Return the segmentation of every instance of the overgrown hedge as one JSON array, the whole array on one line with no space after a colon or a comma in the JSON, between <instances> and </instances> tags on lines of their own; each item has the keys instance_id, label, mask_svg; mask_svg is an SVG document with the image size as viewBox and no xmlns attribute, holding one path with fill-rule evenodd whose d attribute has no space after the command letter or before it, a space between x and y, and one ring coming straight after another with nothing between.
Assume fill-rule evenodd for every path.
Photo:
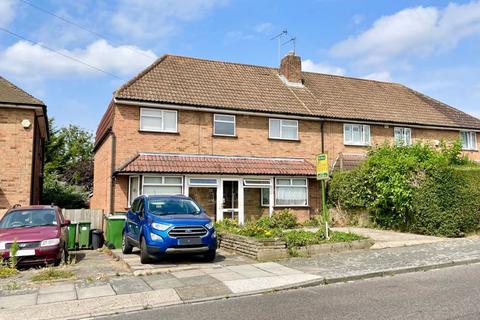
<instances>
[{"instance_id":1,"label":"overgrown hedge","mask_svg":"<svg viewBox=\"0 0 480 320\"><path fill-rule=\"evenodd\" d=\"M335 205L347 210L358 209L368 210L375 225L384 228L404 230L425 234L451 236L460 236L478 229L480 218L479 193L480 169L461 156L461 145L457 142L452 145L442 144L439 150L421 142L411 146L384 145L370 150L367 161L354 170L335 173L330 186L330 199Z\"/></svg>"}]
</instances>

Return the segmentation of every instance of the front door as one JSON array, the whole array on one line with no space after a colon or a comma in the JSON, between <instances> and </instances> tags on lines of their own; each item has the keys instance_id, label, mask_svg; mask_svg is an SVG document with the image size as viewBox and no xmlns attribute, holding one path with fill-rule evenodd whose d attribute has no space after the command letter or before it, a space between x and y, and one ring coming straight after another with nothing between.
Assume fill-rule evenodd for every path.
<instances>
[{"instance_id":1,"label":"front door","mask_svg":"<svg viewBox=\"0 0 480 320\"><path fill-rule=\"evenodd\" d=\"M232 219L239 222L239 223L243 223L243 186L240 179L222 179L222 199L221 197L222 204L222 208L223 218Z\"/></svg>"}]
</instances>

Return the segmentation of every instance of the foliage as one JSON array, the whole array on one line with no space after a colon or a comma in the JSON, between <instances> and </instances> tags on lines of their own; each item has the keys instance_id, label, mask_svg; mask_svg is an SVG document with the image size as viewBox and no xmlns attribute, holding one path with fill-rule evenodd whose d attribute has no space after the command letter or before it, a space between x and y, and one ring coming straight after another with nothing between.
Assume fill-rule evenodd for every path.
<instances>
[{"instance_id":1,"label":"foliage","mask_svg":"<svg viewBox=\"0 0 480 320\"><path fill-rule=\"evenodd\" d=\"M9 263L9 267L13 269L17 267L17 253L19 249L18 242L15 240L14 240L9 250L9 256L10 254Z\"/></svg>"},{"instance_id":2,"label":"foliage","mask_svg":"<svg viewBox=\"0 0 480 320\"><path fill-rule=\"evenodd\" d=\"M441 235L451 237L463 236L477 230L480 222L480 168L461 169L450 166L436 167L436 169L416 191L414 197L409 229L413 232L432 235Z\"/></svg>"},{"instance_id":3,"label":"foliage","mask_svg":"<svg viewBox=\"0 0 480 320\"><path fill-rule=\"evenodd\" d=\"M314 244L318 244L325 241L325 235L322 229L317 232L311 232L303 230L294 230L286 232L282 235L282 239L286 242L288 248L300 247Z\"/></svg>"},{"instance_id":4,"label":"foliage","mask_svg":"<svg viewBox=\"0 0 480 320\"><path fill-rule=\"evenodd\" d=\"M367 239L367 238L356 234L351 232L344 232L334 231L329 234L330 238L328 241L331 242L350 242L354 241Z\"/></svg>"},{"instance_id":5,"label":"foliage","mask_svg":"<svg viewBox=\"0 0 480 320\"><path fill-rule=\"evenodd\" d=\"M66 127L57 128L53 119L49 119L49 138L46 144L46 155L44 171L44 186L42 196L42 202L45 204L55 203L61 207L70 208L81 208L87 206L88 197L92 190L93 184L93 135L89 132L77 126L70 125Z\"/></svg>"},{"instance_id":6,"label":"foliage","mask_svg":"<svg viewBox=\"0 0 480 320\"><path fill-rule=\"evenodd\" d=\"M461 182L457 179L448 180L451 186L440 186L435 192L446 191L449 196L437 203L429 204L428 199L428 188L432 188L434 184L443 184L442 179L448 179L448 175L437 179L438 172L444 172L442 168L449 168L453 166L472 166L465 157L461 157L461 143L458 141L452 144L441 142L439 147L435 148L425 143L417 143L410 146L385 144L379 147L370 149L367 160L356 169L346 172L335 173L330 186L330 199L335 205L348 210L364 208L369 211L374 223L379 227L406 230L411 229L423 233L432 233L432 224L427 232L424 225L420 227L419 222L422 215L420 211L421 205L419 201L424 200L422 210L426 210L429 206L438 211L448 205L454 205L455 209L449 209L450 215L454 210L459 211L465 198L457 198ZM438 234L452 234L452 232L442 228L438 230ZM412 223L415 212L416 222Z\"/></svg>"},{"instance_id":7,"label":"foliage","mask_svg":"<svg viewBox=\"0 0 480 320\"><path fill-rule=\"evenodd\" d=\"M17 274L19 271L15 268L11 268L10 266L4 265L0 265L0 279L2 279L10 277Z\"/></svg>"},{"instance_id":8,"label":"foliage","mask_svg":"<svg viewBox=\"0 0 480 320\"><path fill-rule=\"evenodd\" d=\"M56 269L51 267L42 270L38 273L36 274L32 277L32 281L45 281L61 279L66 279L70 278L74 276L74 273L70 271Z\"/></svg>"},{"instance_id":9,"label":"foliage","mask_svg":"<svg viewBox=\"0 0 480 320\"><path fill-rule=\"evenodd\" d=\"M322 215L316 215L306 221L302 224L305 227L324 227L325 225L325 223Z\"/></svg>"}]
</instances>

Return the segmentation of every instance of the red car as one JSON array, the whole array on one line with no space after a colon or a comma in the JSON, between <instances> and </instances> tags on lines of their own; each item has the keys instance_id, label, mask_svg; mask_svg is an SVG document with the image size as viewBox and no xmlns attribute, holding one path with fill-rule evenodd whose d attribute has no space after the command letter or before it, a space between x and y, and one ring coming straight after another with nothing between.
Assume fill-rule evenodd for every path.
<instances>
[{"instance_id":1,"label":"red car","mask_svg":"<svg viewBox=\"0 0 480 320\"><path fill-rule=\"evenodd\" d=\"M0 256L7 260L10 256L10 250L12 243L16 240L18 244L18 250L16 255L18 258L18 264L22 265L29 264L53 264L58 265L63 261L67 261L68 255L68 230L69 220L65 220L61 211L57 206L30 206L28 207L15 207L9 210L0 221Z\"/></svg>"}]
</instances>

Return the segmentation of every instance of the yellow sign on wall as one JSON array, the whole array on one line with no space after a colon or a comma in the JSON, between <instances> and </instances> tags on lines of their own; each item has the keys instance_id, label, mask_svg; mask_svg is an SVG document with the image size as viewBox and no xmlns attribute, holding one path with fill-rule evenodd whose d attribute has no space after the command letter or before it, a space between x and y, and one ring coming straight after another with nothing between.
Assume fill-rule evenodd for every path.
<instances>
[{"instance_id":1,"label":"yellow sign on wall","mask_svg":"<svg viewBox=\"0 0 480 320\"><path fill-rule=\"evenodd\" d=\"M329 178L329 173L328 158L327 154L318 154L316 158L316 170L317 180L325 180Z\"/></svg>"}]
</instances>

